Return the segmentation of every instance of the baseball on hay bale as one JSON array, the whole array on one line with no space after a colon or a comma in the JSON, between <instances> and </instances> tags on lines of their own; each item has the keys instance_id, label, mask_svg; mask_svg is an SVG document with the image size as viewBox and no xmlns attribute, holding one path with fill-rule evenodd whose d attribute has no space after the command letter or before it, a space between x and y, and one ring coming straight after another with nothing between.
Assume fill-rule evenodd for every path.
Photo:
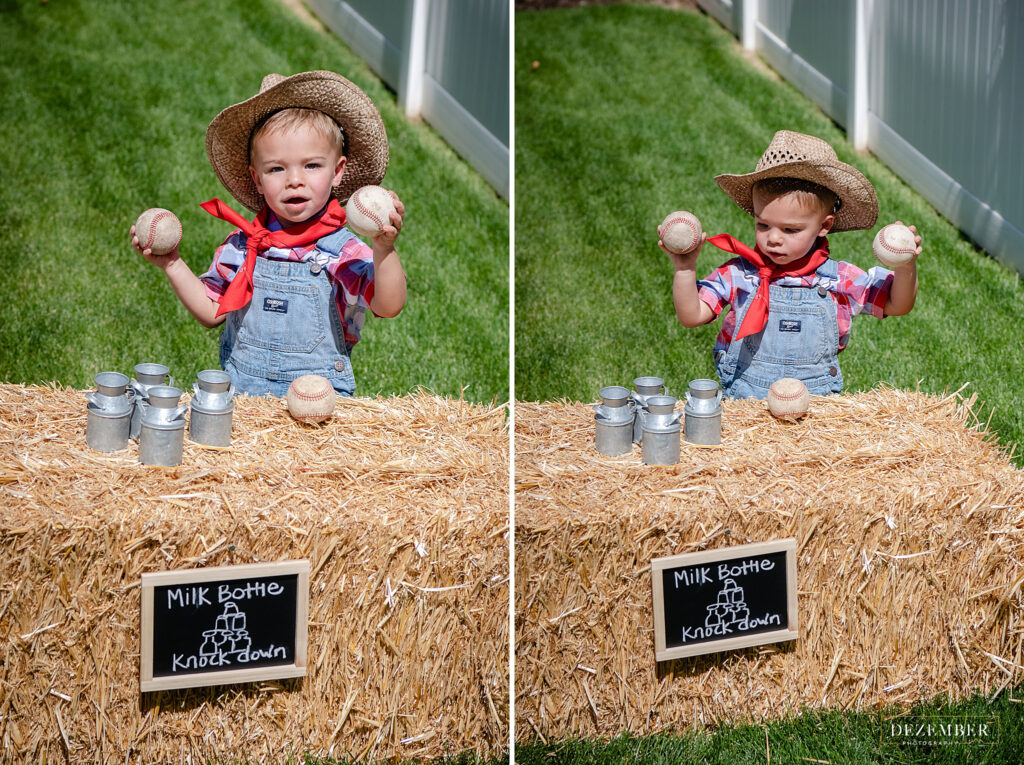
<instances>
[{"instance_id":1,"label":"baseball on hay bale","mask_svg":"<svg viewBox=\"0 0 1024 765\"><path fill-rule=\"evenodd\" d=\"M914 232L908 227L900 223L893 223L883 227L876 235L873 241L873 252L881 264L890 268L894 268L904 265L913 259L917 245Z\"/></svg>"},{"instance_id":2,"label":"baseball on hay bale","mask_svg":"<svg viewBox=\"0 0 1024 765\"><path fill-rule=\"evenodd\" d=\"M374 185L362 186L354 192L347 202L345 210L347 226L360 235L372 238L380 234L383 228L391 225L390 214L396 210L391 192L379 186Z\"/></svg>"},{"instance_id":3,"label":"baseball on hay bale","mask_svg":"<svg viewBox=\"0 0 1024 765\"><path fill-rule=\"evenodd\" d=\"M149 250L156 255L167 255L176 249L182 237L182 227L180 221L174 213L162 208L151 208L144 211L138 218L135 224L135 235L138 239L140 250Z\"/></svg>"},{"instance_id":4,"label":"baseball on hay bale","mask_svg":"<svg viewBox=\"0 0 1024 765\"><path fill-rule=\"evenodd\" d=\"M289 412L294 419L304 422L320 422L331 417L333 413L336 401L336 393L329 380L319 375L309 375L298 376L290 385L286 395L286 403Z\"/></svg>"},{"instance_id":5,"label":"baseball on hay bale","mask_svg":"<svg viewBox=\"0 0 1024 765\"><path fill-rule=\"evenodd\" d=\"M767 398L767 404L770 411L774 416L780 419L798 419L807 414L810 402L810 395L804 383L796 378L782 378L771 384Z\"/></svg>"},{"instance_id":6,"label":"baseball on hay bale","mask_svg":"<svg viewBox=\"0 0 1024 765\"><path fill-rule=\"evenodd\" d=\"M702 226L698 218L688 211L675 211L666 216L659 228L661 241L665 248L675 254L685 254L695 249L702 239Z\"/></svg>"}]
</instances>

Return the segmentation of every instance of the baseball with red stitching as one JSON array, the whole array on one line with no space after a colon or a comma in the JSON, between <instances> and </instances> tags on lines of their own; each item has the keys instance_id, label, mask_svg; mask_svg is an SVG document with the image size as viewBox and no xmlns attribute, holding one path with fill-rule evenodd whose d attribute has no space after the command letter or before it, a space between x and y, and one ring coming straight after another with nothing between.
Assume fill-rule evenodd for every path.
<instances>
[{"instance_id":1,"label":"baseball with red stitching","mask_svg":"<svg viewBox=\"0 0 1024 765\"><path fill-rule=\"evenodd\" d=\"M382 187L374 185L368 185L358 189L352 194L345 207L347 226L359 235L372 238L378 235L385 226L391 226L390 213L395 211L394 202L390 192Z\"/></svg>"},{"instance_id":2,"label":"baseball with red stitching","mask_svg":"<svg viewBox=\"0 0 1024 765\"><path fill-rule=\"evenodd\" d=\"M700 243L702 236L702 227L698 218L688 211L676 211L668 215L663 221L660 228L660 238L665 248L674 254L684 254L690 252Z\"/></svg>"},{"instance_id":3,"label":"baseball with red stitching","mask_svg":"<svg viewBox=\"0 0 1024 765\"><path fill-rule=\"evenodd\" d=\"M904 265L912 260L917 246L914 232L908 227L900 223L893 223L883 227L876 235L873 242L873 252L881 264L889 268L894 268Z\"/></svg>"},{"instance_id":4,"label":"baseball with red stitching","mask_svg":"<svg viewBox=\"0 0 1024 765\"><path fill-rule=\"evenodd\" d=\"M782 419L798 419L807 414L810 403L810 395L804 383L796 378L782 378L771 384L767 398L767 404L770 411L775 417Z\"/></svg>"},{"instance_id":5,"label":"baseball with red stitching","mask_svg":"<svg viewBox=\"0 0 1024 765\"><path fill-rule=\"evenodd\" d=\"M139 246L141 250L149 249L154 255L166 255L175 250L180 242L182 235L182 227L179 219L171 211L160 208L151 208L144 211L138 218L135 225L135 235L139 241Z\"/></svg>"},{"instance_id":6,"label":"baseball with red stitching","mask_svg":"<svg viewBox=\"0 0 1024 765\"><path fill-rule=\"evenodd\" d=\"M294 419L304 422L320 422L332 416L336 401L336 394L330 382L325 377L310 374L298 377L290 385L286 395L286 402L289 412Z\"/></svg>"}]
</instances>

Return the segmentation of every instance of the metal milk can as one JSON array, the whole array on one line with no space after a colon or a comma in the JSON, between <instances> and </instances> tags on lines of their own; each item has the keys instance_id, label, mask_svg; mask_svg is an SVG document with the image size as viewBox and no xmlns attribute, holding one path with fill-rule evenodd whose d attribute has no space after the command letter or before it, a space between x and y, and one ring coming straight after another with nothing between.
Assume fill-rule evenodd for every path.
<instances>
[{"instance_id":1,"label":"metal milk can","mask_svg":"<svg viewBox=\"0 0 1024 765\"><path fill-rule=\"evenodd\" d=\"M148 404L148 390L155 386L174 385L174 379L170 376L168 366L156 363L141 363L134 366L135 378L130 384L134 392L135 408L131 421L130 437L137 440L140 436L142 419Z\"/></svg>"},{"instance_id":2,"label":"metal milk can","mask_svg":"<svg viewBox=\"0 0 1024 765\"><path fill-rule=\"evenodd\" d=\"M602 403L594 406L596 426L596 448L599 453L608 456L622 456L631 452L633 443L634 405L626 388L621 386L606 386L599 391Z\"/></svg>"},{"instance_id":3,"label":"metal milk can","mask_svg":"<svg viewBox=\"0 0 1024 765\"><path fill-rule=\"evenodd\" d=\"M721 441L722 395L717 380L705 379L698 379L690 382L689 389L686 395L685 416L685 437L688 442L703 445L719 445Z\"/></svg>"},{"instance_id":4,"label":"metal milk can","mask_svg":"<svg viewBox=\"0 0 1024 765\"><path fill-rule=\"evenodd\" d=\"M189 437L194 441L205 445L227 447L230 443L231 438L232 416L234 406L233 397L235 390L229 374L221 370L205 370L198 373L198 382L194 384L189 423Z\"/></svg>"},{"instance_id":5,"label":"metal milk can","mask_svg":"<svg viewBox=\"0 0 1024 765\"><path fill-rule=\"evenodd\" d=\"M670 396L651 396L647 401L648 411L643 425L642 452L643 463L651 465L671 465L679 462L680 448L680 434L682 427L679 420L684 413L675 411L676 399Z\"/></svg>"},{"instance_id":6,"label":"metal milk can","mask_svg":"<svg viewBox=\"0 0 1024 765\"><path fill-rule=\"evenodd\" d=\"M183 392L175 387L158 385L150 388L148 392L149 402L143 414L139 445L139 457L142 464L161 466L175 466L181 464L183 451L186 406L177 405Z\"/></svg>"},{"instance_id":7,"label":"metal milk can","mask_svg":"<svg viewBox=\"0 0 1024 765\"><path fill-rule=\"evenodd\" d=\"M647 413L647 401L651 396L662 395L667 395L668 392L664 385L664 379L657 377L648 376L635 378L633 382L635 390L631 397L634 403L635 413L633 436L633 443L642 443L642 431L643 423Z\"/></svg>"},{"instance_id":8,"label":"metal milk can","mask_svg":"<svg viewBox=\"0 0 1024 765\"><path fill-rule=\"evenodd\" d=\"M87 402L87 425L86 442L90 448L103 452L115 452L126 448L128 444L133 405L133 393L127 391L129 379L126 375L116 372L102 372L93 377L98 390L86 394Z\"/></svg>"}]
</instances>

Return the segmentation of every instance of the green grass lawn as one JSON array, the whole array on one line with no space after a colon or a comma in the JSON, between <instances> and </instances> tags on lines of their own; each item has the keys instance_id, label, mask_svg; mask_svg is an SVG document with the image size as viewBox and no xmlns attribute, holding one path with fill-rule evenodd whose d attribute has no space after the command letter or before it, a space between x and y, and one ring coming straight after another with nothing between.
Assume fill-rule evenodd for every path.
<instances>
[{"instance_id":1,"label":"green grass lawn","mask_svg":"<svg viewBox=\"0 0 1024 765\"><path fill-rule=\"evenodd\" d=\"M620 763L655 765L682 765L688 763L732 765L765 765L769 763L891 763L905 765L953 765L957 763L1019 763L1024 749L1024 727L1019 709L1024 700L1003 693L993 704L980 697L949 706L936 703L905 710L852 713L809 711L799 718L763 725L726 725L714 730L678 736L661 735L638 738L627 734L608 741L575 740L544 744L536 742L516 744L517 765L616 765ZM969 721L990 723L985 742L960 743L955 734L943 736L939 725ZM921 725L933 724L934 743L921 745Z\"/></svg>"},{"instance_id":2,"label":"green grass lawn","mask_svg":"<svg viewBox=\"0 0 1024 765\"><path fill-rule=\"evenodd\" d=\"M179 303L162 272L132 251L127 232L141 210L158 205L176 211L184 226L182 256L200 274L232 227L207 215L197 205L216 196L245 211L218 183L204 152L205 128L221 109L256 94L264 74L326 69L341 73L365 90L381 111L389 137L391 161L384 185L394 189L406 204L407 216L397 247L408 276L409 294L405 311L394 320L368 318L362 340L353 353L358 395L399 395L424 387L437 393L483 402L508 400L509 205L426 125L407 124L393 94L337 38L309 26L279 0L0 0L0 286L6 298L0 308L0 381L22 383L58 382L87 390L100 370L130 371L137 362L155 361L167 364L181 386L189 390L198 370L217 367L218 329L203 330Z\"/></svg>"},{"instance_id":3,"label":"green grass lawn","mask_svg":"<svg viewBox=\"0 0 1024 765\"><path fill-rule=\"evenodd\" d=\"M623 4L515 14L515 357L516 399L596 401L599 388L611 384L629 385L636 375L658 375L678 395L691 379L715 376L710 352L721 323L688 330L676 321L671 297L672 265L657 246L656 228L667 213L682 208L696 213L708 233L729 232L752 245L753 221L714 184L714 174L750 172L778 128L821 136L835 147L840 159L858 167L876 186L881 210L875 229L830 236L833 256L867 268L877 264L870 248L873 235L884 223L900 220L917 226L925 241L919 264L919 297L912 314L880 320L857 317L850 346L840 357L849 392L868 390L881 383L933 393L961 388L980 397L979 415L1008 447L1024 442L1024 363L1018 328L1024 324L1024 287L1019 276L977 250L958 230L873 156L857 156L839 127L802 94L741 52L734 38L704 14L640 4ZM701 277L728 258L708 245L697 261Z\"/></svg>"}]
</instances>

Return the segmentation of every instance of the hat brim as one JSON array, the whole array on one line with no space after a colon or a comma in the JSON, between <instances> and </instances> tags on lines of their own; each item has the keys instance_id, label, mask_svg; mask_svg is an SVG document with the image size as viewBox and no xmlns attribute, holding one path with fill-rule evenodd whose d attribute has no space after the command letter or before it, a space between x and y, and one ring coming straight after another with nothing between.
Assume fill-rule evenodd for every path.
<instances>
[{"instance_id":1,"label":"hat brim","mask_svg":"<svg viewBox=\"0 0 1024 765\"><path fill-rule=\"evenodd\" d=\"M771 167L752 173L739 175L723 174L715 177L715 181L730 198L750 215L754 215L752 196L753 186L759 181L771 178L797 178L815 183L832 191L841 201L841 207L835 214L835 221L831 229L832 232L868 229L875 225L879 210L877 196L873 187L866 177L853 167L842 162L796 161Z\"/></svg>"},{"instance_id":2,"label":"hat brim","mask_svg":"<svg viewBox=\"0 0 1024 765\"><path fill-rule=\"evenodd\" d=\"M253 212L259 212L265 202L250 175L249 140L255 127L274 113L289 108L308 108L326 113L340 125L344 134L346 163L341 182L331 193L344 204L354 191L362 186L379 184L386 172L389 156L386 132L379 112L363 91L345 78L330 71L313 71L297 74L283 79L249 99L224 109L210 124L206 134L207 155L219 180L235 198Z\"/></svg>"}]
</instances>

